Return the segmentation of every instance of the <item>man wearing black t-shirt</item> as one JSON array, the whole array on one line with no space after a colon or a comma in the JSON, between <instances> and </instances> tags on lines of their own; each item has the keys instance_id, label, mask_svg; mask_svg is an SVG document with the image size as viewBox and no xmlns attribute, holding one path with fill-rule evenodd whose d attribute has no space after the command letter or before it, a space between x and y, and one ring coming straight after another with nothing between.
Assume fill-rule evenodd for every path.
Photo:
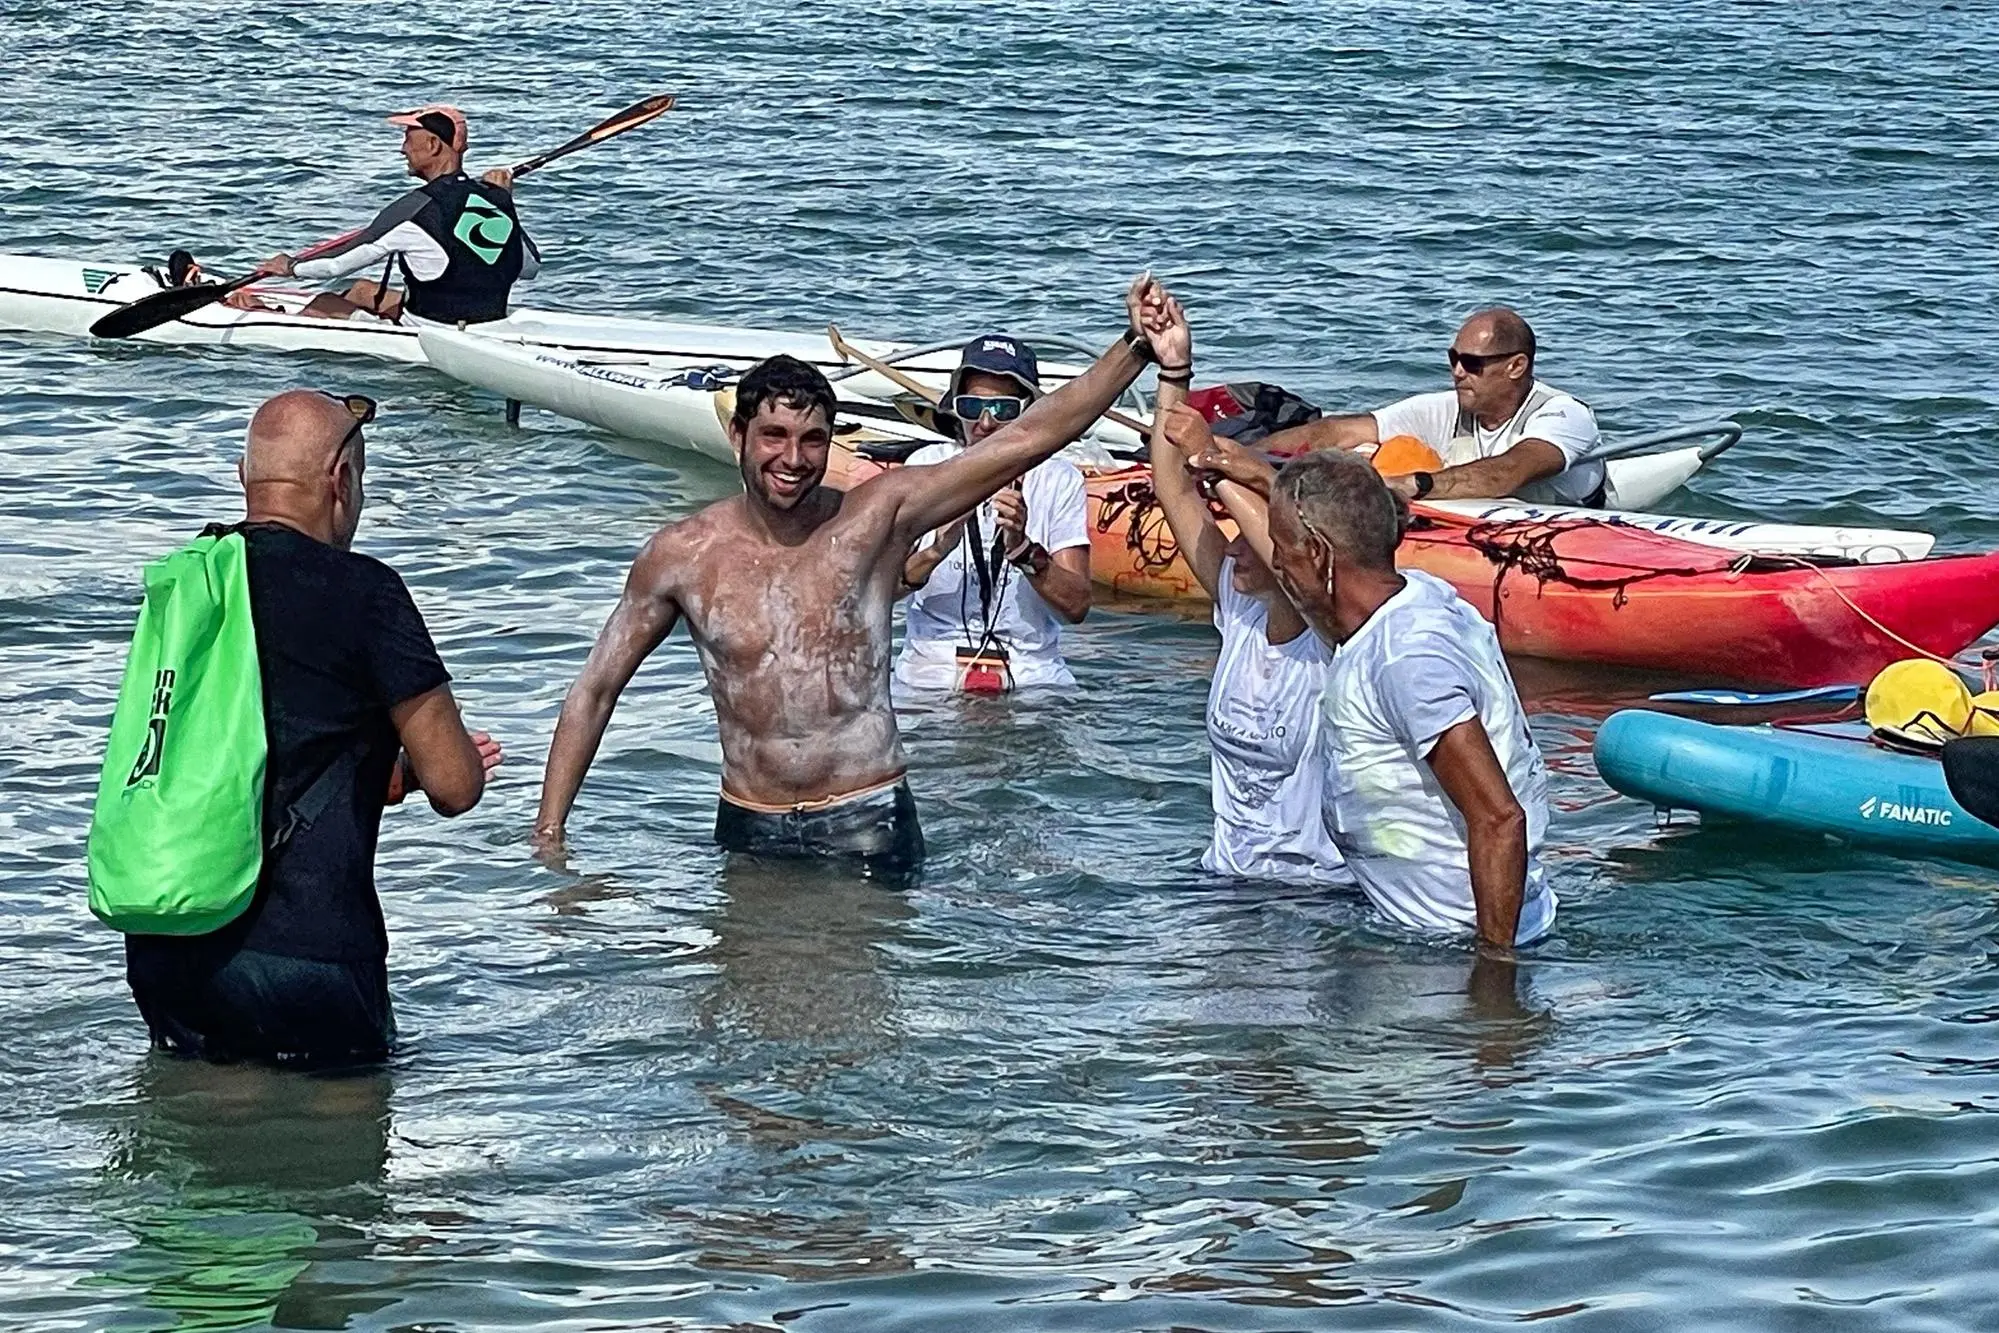
<instances>
[{"instance_id":1,"label":"man wearing black t-shirt","mask_svg":"<svg viewBox=\"0 0 1999 1333\"><path fill-rule=\"evenodd\" d=\"M361 431L374 404L299 389L268 400L253 417L240 470L246 497L247 573L260 662L268 753L264 798L267 836L288 821L292 831L266 853L255 898L243 916L208 936L127 936L127 977L156 1046L210 1059L373 1060L388 1054L395 1032L386 979L387 940L372 873L380 820L392 790L423 789L434 809L449 818L473 808L501 752L483 733L467 734L426 626L401 579L386 564L349 551L363 502L364 442Z\"/></svg>"}]
</instances>

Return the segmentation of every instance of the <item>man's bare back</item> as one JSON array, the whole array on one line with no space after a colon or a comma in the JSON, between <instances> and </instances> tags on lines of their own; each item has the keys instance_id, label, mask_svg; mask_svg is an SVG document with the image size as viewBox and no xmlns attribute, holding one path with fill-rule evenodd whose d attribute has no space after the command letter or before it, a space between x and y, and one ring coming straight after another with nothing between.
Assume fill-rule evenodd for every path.
<instances>
[{"instance_id":1,"label":"man's bare back","mask_svg":"<svg viewBox=\"0 0 1999 1333\"><path fill-rule=\"evenodd\" d=\"M536 838L555 845L621 689L683 616L699 653L716 707L723 758L723 810L717 825L738 814L804 818L895 787L906 768L890 699L891 610L908 552L921 535L963 514L1081 434L1137 377L1143 366L1136 334L1000 432L942 465L883 473L844 494L822 485L832 445L833 394L818 370L788 357L773 358L744 375L730 429L746 489L654 534L632 567L623 595L564 705L545 774ZM1134 330L1179 316L1155 282L1142 277L1126 298ZM787 826L756 845L762 851L789 839L799 855L819 852L812 828ZM914 823L913 805L882 818Z\"/></svg>"}]
</instances>

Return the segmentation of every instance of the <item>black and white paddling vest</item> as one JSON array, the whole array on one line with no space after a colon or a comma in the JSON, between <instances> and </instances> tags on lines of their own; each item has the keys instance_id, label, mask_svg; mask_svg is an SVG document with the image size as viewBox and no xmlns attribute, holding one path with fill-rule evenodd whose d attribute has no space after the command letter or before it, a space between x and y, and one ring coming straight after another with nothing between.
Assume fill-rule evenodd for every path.
<instances>
[{"instance_id":1,"label":"black and white paddling vest","mask_svg":"<svg viewBox=\"0 0 1999 1333\"><path fill-rule=\"evenodd\" d=\"M524 239L510 192L457 173L432 180L415 192L429 197L411 221L438 242L448 259L444 274L429 282L416 278L398 255L405 288L403 309L420 318L442 322L484 322L505 317L511 289L524 266Z\"/></svg>"},{"instance_id":2,"label":"black and white paddling vest","mask_svg":"<svg viewBox=\"0 0 1999 1333\"><path fill-rule=\"evenodd\" d=\"M1460 407L1450 441L1440 453L1446 466L1455 466L1504 453L1525 436L1527 423L1545 406L1563 393L1536 380L1526 399L1508 422L1493 432L1482 432L1471 412ZM1560 504L1600 507L1606 502L1603 463L1587 457L1573 464L1569 470L1594 474L1594 488L1587 497L1566 498L1547 482L1533 483L1521 489L1519 498L1545 504ZM1586 412L1587 405L1576 399Z\"/></svg>"}]
</instances>

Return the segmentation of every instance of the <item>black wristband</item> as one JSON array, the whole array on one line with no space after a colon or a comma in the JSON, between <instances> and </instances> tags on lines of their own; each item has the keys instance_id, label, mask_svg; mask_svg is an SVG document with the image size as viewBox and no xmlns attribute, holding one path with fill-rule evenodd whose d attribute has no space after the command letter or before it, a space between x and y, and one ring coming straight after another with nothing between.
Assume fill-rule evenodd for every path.
<instances>
[{"instance_id":1,"label":"black wristband","mask_svg":"<svg viewBox=\"0 0 1999 1333\"><path fill-rule=\"evenodd\" d=\"M1009 558L1009 563L1031 576L1037 576L1044 571L1052 560L1052 556L1038 543L1030 541L1018 555Z\"/></svg>"},{"instance_id":2,"label":"black wristband","mask_svg":"<svg viewBox=\"0 0 1999 1333\"><path fill-rule=\"evenodd\" d=\"M1176 385L1185 387L1190 385L1193 377L1190 369L1174 373L1162 369L1157 377L1159 383Z\"/></svg>"},{"instance_id":3,"label":"black wristband","mask_svg":"<svg viewBox=\"0 0 1999 1333\"><path fill-rule=\"evenodd\" d=\"M1139 360L1144 363L1156 363L1157 356L1148 339L1135 326L1126 330L1120 340L1132 353Z\"/></svg>"},{"instance_id":4,"label":"black wristband","mask_svg":"<svg viewBox=\"0 0 1999 1333\"><path fill-rule=\"evenodd\" d=\"M1426 471L1418 471L1411 474L1416 499L1422 499L1431 493L1435 485L1435 475Z\"/></svg>"}]
</instances>

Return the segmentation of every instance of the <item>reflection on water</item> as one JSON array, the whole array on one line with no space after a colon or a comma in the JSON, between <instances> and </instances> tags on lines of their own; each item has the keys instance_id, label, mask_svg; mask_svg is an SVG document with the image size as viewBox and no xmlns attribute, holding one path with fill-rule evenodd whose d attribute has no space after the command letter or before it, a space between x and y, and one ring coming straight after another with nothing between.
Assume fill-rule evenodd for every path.
<instances>
[{"instance_id":1,"label":"reflection on water","mask_svg":"<svg viewBox=\"0 0 1999 1333\"><path fill-rule=\"evenodd\" d=\"M700 1003L701 1022L722 1040L739 1037L808 1047L815 1059L861 1059L881 1052L896 1039L897 1016L895 983L884 974L884 950L893 944L897 927L915 915L906 894L836 866L789 863L732 854L721 873L722 904L709 923L715 940L707 955L717 970L716 984Z\"/></svg>"},{"instance_id":2,"label":"reflection on water","mask_svg":"<svg viewBox=\"0 0 1999 1333\"><path fill-rule=\"evenodd\" d=\"M177 1330L227 1330L274 1322L332 1328L386 1303L378 1298L353 1299L306 1276L313 1265L367 1253L366 1226L381 1216L390 1129L391 1076L382 1071L343 1075L307 1075L243 1066L218 1066L156 1054L141 1065L131 1099L106 1114L110 1150L102 1171L101 1205L106 1216L131 1234L132 1242L94 1283L140 1288L144 1306L171 1313Z\"/></svg>"},{"instance_id":3,"label":"reflection on water","mask_svg":"<svg viewBox=\"0 0 1999 1333\"><path fill-rule=\"evenodd\" d=\"M735 1057L738 1077L728 1083L703 1079L698 1088L754 1163L764 1201L758 1207L659 1211L699 1243L701 1266L804 1280L887 1273L911 1268L906 1238L883 1229L863 1199L840 1204L807 1191L772 1190L760 1179L772 1172L810 1178L841 1174L892 1135L871 1110L858 1120L837 1082L844 1076L865 1082L886 1065L903 1033L899 997L888 959L901 927L916 915L905 893L843 867L729 855L720 874L721 901L709 921L714 979L697 1004L700 1026L724 1063ZM754 1085L743 1088L741 1075L753 1071Z\"/></svg>"}]
</instances>

